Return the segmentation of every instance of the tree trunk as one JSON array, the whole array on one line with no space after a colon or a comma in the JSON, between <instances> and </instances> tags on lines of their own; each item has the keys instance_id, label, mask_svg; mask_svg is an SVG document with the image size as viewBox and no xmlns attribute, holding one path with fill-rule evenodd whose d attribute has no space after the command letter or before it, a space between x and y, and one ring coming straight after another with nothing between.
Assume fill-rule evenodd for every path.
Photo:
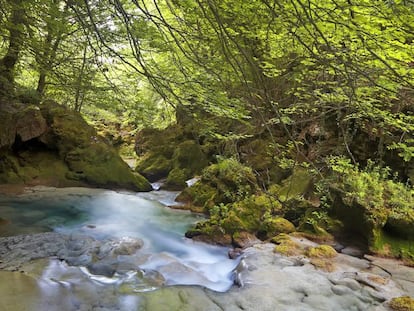
<instances>
[{"instance_id":1,"label":"tree trunk","mask_svg":"<svg viewBox=\"0 0 414 311\"><path fill-rule=\"evenodd\" d=\"M12 10L10 20L10 26L8 27L9 35L9 43L7 51L4 57L0 61L0 93L4 93L1 95L9 95L13 92L14 82L14 72L15 66L18 60L19 54L23 44L23 39L24 35L23 30L25 19L24 0L14 0L14 2L12 5Z\"/></svg>"},{"instance_id":2,"label":"tree trunk","mask_svg":"<svg viewBox=\"0 0 414 311\"><path fill-rule=\"evenodd\" d=\"M81 69L77 80L76 86L75 103L74 110L80 112L83 100L84 93L82 96L82 84L84 76L85 69L86 63L87 49L87 45L85 45L83 53L83 57Z\"/></svg>"}]
</instances>

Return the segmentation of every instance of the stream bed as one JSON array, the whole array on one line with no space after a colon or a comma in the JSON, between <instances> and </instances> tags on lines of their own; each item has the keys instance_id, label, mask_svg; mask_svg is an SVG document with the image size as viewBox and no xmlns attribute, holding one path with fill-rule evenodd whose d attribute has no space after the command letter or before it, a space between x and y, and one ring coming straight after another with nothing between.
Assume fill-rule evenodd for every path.
<instances>
[{"instance_id":1,"label":"stream bed","mask_svg":"<svg viewBox=\"0 0 414 311\"><path fill-rule=\"evenodd\" d=\"M9 237L3 240L3 249L14 249L14 251L0 254L1 269L12 271L21 271L35 279L37 287L47 294L41 300L50 302L51 297L61 297L61 301L71 297L67 303L69 311L75 300L76 309L83 305L94 305L88 299L98 300L115 295L116 299L112 298L121 309L135 310L139 304L137 293L143 293L174 285L194 285L218 292L226 292L233 284L233 270L239 261L228 259L227 248L200 243L184 237L184 233L189 226L202 219L202 215L171 209L165 206L174 204L176 192L156 191L148 193L135 193L83 188L60 188L36 187L19 196L0 196L0 213L2 220L0 227L0 236ZM89 294L81 298L76 292L87 293L91 291L96 295ZM66 292L56 295L56 290ZM38 310L32 306L29 310Z\"/></svg>"},{"instance_id":2,"label":"stream bed","mask_svg":"<svg viewBox=\"0 0 414 311\"><path fill-rule=\"evenodd\" d=\"M284 256L274 251L274 244L260 243L245 249L241 258L234 260L227 259L227 248L198 243L184 237L185 230L203 216L165 207L174 203L176 192L156 191L146 193L134 193L82 188L69 188L61 189L37 187L21 195L0 197L0 310L15 311L172 311L256 311L332 311L390 311L388 304L392 298L406 295L414 297L414 269L396 260L371 256L355 257L341 253L331 259L329 272L316 267L309 258L302 256ZM302 248L318 245L303 238L291 237ZM235 276L244 287L233 286Z\"/></svg>"}]
</instances>

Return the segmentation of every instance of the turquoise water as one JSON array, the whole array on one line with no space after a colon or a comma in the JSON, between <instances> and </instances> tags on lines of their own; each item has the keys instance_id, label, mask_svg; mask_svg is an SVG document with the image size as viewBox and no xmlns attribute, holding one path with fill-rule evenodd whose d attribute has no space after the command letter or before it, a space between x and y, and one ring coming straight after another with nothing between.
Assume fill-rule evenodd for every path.
<instances>
[{"instance_id":1,"label":"turquoise water","mask_svg":"<svg viewBox=\"0 0 414 311\"><path fill-rule=\"evenodd\" d=\"M173 204L176 192L156 191L149 193L134 193L82 188L68 188L58 189L41 187L19 196L9 197L0 197L0 216L9 223L0 226L0 235L4 236L52 231L68 234L83 234L102 240L114 239L126 237L139 238L144 241L144 246L139 252L141 257L138 269L142 271L155 271L160 274L165 281L163 285L200 285L216 291L227 291L232 285L231 273L238 261L228 259L227 254L228 249L197 242L184 237L185 231L193 224L202 219L202 216L184 211L169 209L166 205ZM123 281L96 277L103 284Z\"/></svg>"}]
</instances>

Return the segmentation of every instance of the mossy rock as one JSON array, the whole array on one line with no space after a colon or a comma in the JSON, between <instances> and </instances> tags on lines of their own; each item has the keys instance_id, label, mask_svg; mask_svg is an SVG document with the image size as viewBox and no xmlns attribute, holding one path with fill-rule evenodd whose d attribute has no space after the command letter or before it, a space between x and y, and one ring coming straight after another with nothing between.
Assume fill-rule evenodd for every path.
<instances>
[{"instance_id":1,"label":"mossy rock","mask_svg":"<svg viewBox=\"0 0 414 311\"><path fill-rule=\"evenodd\" d=\"M62 158L70 151L74 149L86 147L90 144L99 141L100 139L97 134L95 129L88 125L79 113L70 110L52 101L46 101L41 106L41 111L50 128L50 132L46 134L47 139L41 140L45 143L50 145L48 146L53 149L57 149Z\"/></svg>"},{"instance_id":2,"label":"mossy rock","mask_svg":"<svg viewBox=\"0 0 414 311\"><path fill-rule=\"evenodd\" d=\"M249 196L241 201L230 203L226 205L227 212L223 215L219 215L219 222L226 232L233 234L242 231L250 232L256 235L261 239L265 239L274 234L281 232L289 231L287 227L282 229L282 225L289 221L283 223L276 217L274 220L270 215L275 215L281 208L280 203L270 196L263 194ZM283 231L276 232L274 228L280 225L279 229Z\"/></svg>"},{"instance_id":3,"label":"mossy rock","mask_svg":"<svg viewBox=\"0 0 414 311\"><path fill-rule=\"evenodd\" d=\"M171 190L180 190L185 188L186 186L186 180L188 180L188 176L189 174L187 169L173 168L169 173L166 180L165 184L163 188Z\"/></svg>"},{"instance_id":4,"label":"mossy rock","mask_svg":"<svg viewBox=\"0 0 414 311\"><path fill-rule=\"evenodd\" d=\"M305 250L305 255L311 259L310 263L314 265L315 267L328 272L331 272L335 270L335 266L331 259L336 257L337 256L337 252L331 246L327 245L319 245L315 247L310 247Z\"/></svg>"},{"instance_id":5,"label":"mossy rock","mask_svg":"<svg viewBox=\"0 0 414 311\"><path fill-rule=\"evenodd\" d=\"M288 177L290 170L281 168L278 164L274 159L274 151L271 146L271 143L265 139L258 138L245 143L240 148L240 152L242 155L242 159L243 163L254 169L255 173L256 171L261 182L267 185L280 183L284 179Z\"/></svg>"},{"instance_id":6,"label":"mossy rock","mask_svg":"<svg viewBox=\"0 0 414 311\"><path fill-rule=\"evenodd\" d=\"M233 159L227 159L215 164L211 165L203 170L200 181L192 186L187 188L177 197L177 201L192 204L197 206L204 207L207 213L217 204L221 203L225 204L242 200L252 195L258 191L258 186L254 175L251 169L241 164L237 161Z\"/></svg>"},{"instance_id":7,"label":"mossy rock","mask_svg":"<svg viewBox=\"0 0 414 311\"><path fill-rule=\"evenodd\" d=\"M199 144L192 140L188 140L181 143L175 148L172 160L174 168L179 168L188 170L188 178L189 178L197 174L201 173L202 169L208 165L208 161L206 157L202 151Z\"/></svg>"},{"instance_id":8,"label":"mossy rock","mask_svg":"<svg viewBox=\"0 0 414 311\"><path fill-rule=\"evenodd\" d=\"M288 234L284 233L281 233L275 236L276 237L271 238L270 242L278 245L286 241L292 240L291 239L291 238Z\"/></svg>"},{"instance_id":9,"label":"mossy rock","mask_svg":"<svg viewBox=\"0 0 414 311\"><path fill-rule=\"evenodd\" d=\"M212 224L207 221L205 222L201 222L197 223L194 227L189 229L185 234L186 238L191 238L195 240L210 243L227 246L232 244L232 239L231 235L227 234L220 226Z\"/></svg>"},{"instance_id":10,"label":"mossy rock","mask_svg":"<svg viewBox=\"0 0 414 311\"><path fill-rule=\"evenodd\" d=\"M407 296L404 296L400 297L392 298L390 302L389 301L389 306L392 310L397 311L414 311L414 299L411 297Z\"/></svg>"},{"instance_id":11,"label":"mossy rock","mask_svg":"<svg viewBox=\"0 0 414 311\"><path fill-rule=\"evenodd\" d=\"M361 201L348 195L344 191L339 189L335 186L331 186L331 194L333 199L331 205L332 207L331 214L342 222L346 231L360 234L365 240L367 245L372 246L377 243L378 233L384 226L387 220L390 211L384 206L364 206Z\"/></svg>"},{"instance_id":12,"label":"mossy rock","mask_svg":"<svg viewBox=\"0 0 414 311\"><path fill-rule=\"evenodd\" d=\"M343 228L342 222L333 218L329 216L327 212L321 209L315 208L314 207L308 209L303 216L301 220L299 225L298 230L321 238L330 238L332 237L331 233L336 234L341 232Z\"/></svg>"},{"instance_id":13,"label":"mossy rock","mask_svg":"<svg viewBox=\"0 0 414 311\"><path fill-rule=\"evenodd\" d=\"M386 222L385 227L388 232L392 233L398 237L403 238L409 240L414 240L414 210L411 206L411 208L401 209L396 208L392 210L388 217Z\"/></svg>"},{"instance_id":14,"label":"mossy rock","mask_svg":"<svg viewBox=\"0 0 414 311\"><path fill-rule=\"evenodd\" d=\"M197 183L190 187L185 188L181 193L177 196L176 201L185 203L190 204L204 208L206 212L210 209L216 204L218 204L220 200L219 195L217 190L209 185L201 182L197 182Z\"/></svg>"},{"instance_id":15,"label":"mossy rock","mask_svg":"<svg viewBox=\"0 0 414 311\"><path fill-rule=\"evenodd\" d=\"M150 152L141 158L136 167L135 171L146 177L149 181L154 182L162 178L167 177L172 167L172 161L168 159L162 154L154 154Z\"/></svg>"},{"instance_id":16,"label":"mossy rock","mask_svg":"<svg viewBox=\"0 0 414 311\"><path fill-rule=\"evenodd\" d=\"M375 232L375 238L374 242L370 247L370 251L374 253L382 256L399 258L406 262L409 265L414 265L414 243L410 240L400 238L390 234L385 229L377 229Z\"/></svg>"},{"instance_id":17,"label":"mossy rock","mask_svg":"<svg viewBox=\"0 0 414 311\"><path fill-rule=\"evenodd\" d=\"M80 181L93 186L108 188L117 188L128 189L136 191L150 191L152 188L148 181L142 176L138 174L134 174L126 163L120 158L115 149L98 136L95 129L88 125L84 119L79 114L64 107L52 101L46 101L41 107L42 113L48 123L50 130L41 141L57 152L67 165L70 171L66 173L66 177L71 180Z\"/></svg>"},{"instance_id":18,"label":"mossy rock","mask_svg":"<svg viewBox=\"0 0 414 311\"><path fill-rule=\"evenodd\" d=\"M328 245L319 245L314 247L310 247L305 251L305 255L309 257L310 258L323 258L327 259L329 258L333 258L337 256L337 253L334 248Z\"/></svg>"},{"instance_id":19,"label":"mossy rock","mask_svg":"<svg viewBox=\"0 0 414 311\"><path fill-rule=\"evenodd\" d=\"M327 272L331 272L335 271L335 265L331 260L324 258L312 258L310 261L311 264L315 267L319 269Z\"/></svg>"},{"instance_id":20,"label":"mossy rock","mask_svg":"<svg viewBox=\"0 0 414 311\"><path fill-rule=\"evenodd\" d=\"M148 152L158 155L162 155L168 159L172 159L176 146L182 142L184 138L182 128L177 125L171 125L164 129L148 128L143 129L136 134L135 141L135 150L137 155L141 156Z\"/></svg>"},{"instance_id":21,"label":"mossy rock","mask_svg":"<svg viewBox=\"0 0 414 311\"><path fill-rule=\"evenodd\" d=\"M231 158L219 161L219 163L211 165L202 171L201 182L208 184L218 190L222 203L229 203L241 200L257 192L258 186L256 178L251 168L245 166L236 160Z\"/></svg>"},{"instance_id":22,"label":"mossy rock","mask_svg":"<svg viewBox=\"0 0 414 311\"><path fill-rule=\"evenodd\" d=\"M296 256L301 255L303 254L303 250L299 243L296 242L291 239L285 239L279 243L275 246L274 251L275 252L285 256Z\"/></svg>"},{"instance_id":23,"label":"mossy rock","mask_svg":"<svg viewBox=\"0 0 414 311\"><path fill-rule=\"evenodd\" d=\"M273 218L268 218L263 221L260 226L258 232L258 237L263 240L267 239L281 233L291 233L295 231L295 226L289 221L281 217L274 217L276 218L271 217Z\"/></svg>"},{"instance_id":24,"label":"mossy rock","mask_svg":"<svg viewBox=\"0 0 414 311\"><path fill-rule=\"evenodd\" d=\"M293 197L286 201L283 201L282 208L280 214L285 218L292 222L295 226L299 226L306 215L306 212L311 209L315 209L315 206L308 200L300 196L298 197ZM277 198L277 194L273 190L272 185L269 190L269 193L273 193Z\"/></svg>"},{"instance_id":25,"label":"mossy rock","mask_svg":"<svg viewBox=\"0 0 414 311\"><path fill-rule=\"evenodd\" d=\"M148 191L153 188L145 178L138 174L133 174L130 170L129 166L120 158L116 152L107 145L103 143L90 144L87 148L77 148L67 153L65 160L73 174L68 176L69 178L82 181L98 187L111 188L123 188L138 191Z\"/></svg>"}]
</instances>

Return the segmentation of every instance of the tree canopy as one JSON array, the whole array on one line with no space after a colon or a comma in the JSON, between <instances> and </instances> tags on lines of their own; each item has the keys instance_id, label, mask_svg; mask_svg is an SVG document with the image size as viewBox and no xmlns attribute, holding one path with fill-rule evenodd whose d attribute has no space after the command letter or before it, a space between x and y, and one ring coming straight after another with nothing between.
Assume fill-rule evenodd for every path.
<instances>
[{"instance_id":1,"label":"tree canopy","mask_svg":"<svg viewBox=\"0 0 414 311\"><path fill-rule=\"evenodd\" d=\"M405 162L411 161L414 150L413 130L414 62L414 4L410 1L327 0L255 0L251 1L213 0L180 1L172 0L80 0L54 1L0 0L0 35L2 39L0 66L1 93L36 102L44 98L54 98L79 111L84 105L118 111L132 111L138 121L149 124L155 115L164 113L163 104L173 108L182 107L190 111L203 122L205 114L248 122L257 131L264 128L271 136L282 130L297 158L318 162L318 156L308 150L312 140L330 140L329 134L315 128L335 126L334 139L341 141L342 151L336 153L347 156L354 164L367 160L358 155L358 141L353 141L356 133L362 132L377 146L373 156L378 163L383 162L387 150L395 150ZM235 139L251 134L246 128L229 133L221 132L216 124L211 134L230 135Z\"/></svg>"}]
</instances>

